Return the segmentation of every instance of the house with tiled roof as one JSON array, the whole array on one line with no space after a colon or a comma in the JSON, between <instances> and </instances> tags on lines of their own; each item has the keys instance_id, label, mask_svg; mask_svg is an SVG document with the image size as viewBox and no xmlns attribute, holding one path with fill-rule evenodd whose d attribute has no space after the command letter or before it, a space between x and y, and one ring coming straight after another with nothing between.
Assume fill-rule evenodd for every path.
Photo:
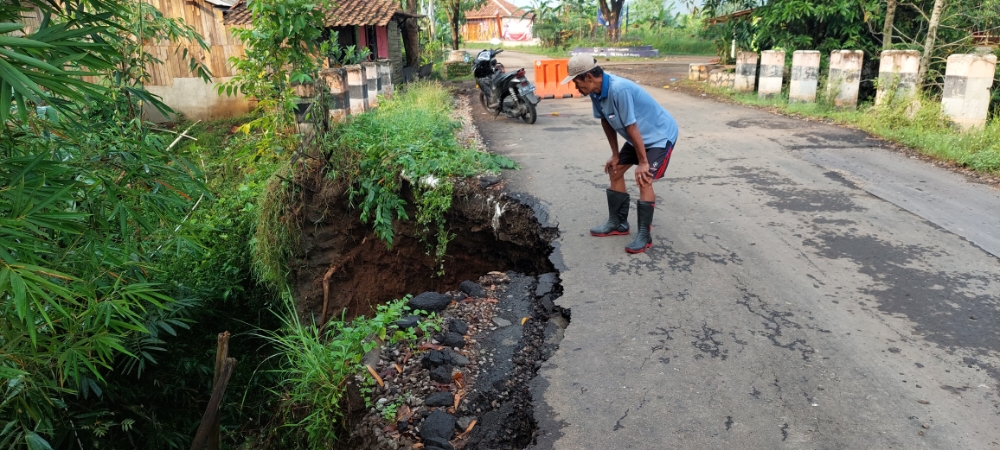
<instances>
[{"instance_id":1,"label":"house with tiled roof","mask_svg":"<svg viewBox=\"0 0 1000 450\"><path fill-rule=\"evenodd\" d=\"M534 38L532 30L534 19L533 15L505 0L488 0L477 9L465 12L466 23L462 28L462 39L467 42L487 42L495 37L507 42L531 42Z\"/></svg>"},{"instance_id":2,"label":"house with tiled roof","mask_svg":"<svg viewBox=\"0 0 1000 450\"><path fill-rule=\"evenodd\" d=\"M328 12L326 25L330 31L336 32L338 45L343 48L353 46L358 49L369 48L371 59L387 60L393 65L393 83L402 83L402 72L405 61L403 53L401 28L405 19L421 17L403 12L398 3L393 0L337 0ZM223 13L226 26L250 26L252 17L243 0ZM230 0L205 0L209 1L232 1Z\"/></svg>"},{"instance_id":3,"label":"house with tiled roof","mask_svg":"<svg viewBox=\"0 0 1000 450\"><path fill-rule=\"evenodd\" d=\"M145 42L144 46L160 61L146 68L151 77L145 88L161 97L166 105L190 119L209 119L243 114L250 110L250 103L240 95L231 97L219 94L215 86L230 79L235 74L228 58L242 56L244 52L242 43L232 35L233 28L252 26L252 13L246 6L246 0L142 0L151 4L166 16L180 19L195 29L209 46L207 51L195 46L178 45L170 42ZM400 25L408 18L421 17L404 13L394 0L337 0L335 5L328 13L327 27L331 31L336 31L339 45L369 48L373 59L389 60L393 66L393 83L401 83L404 63ZM201 61L212 74L212 82L206 82L192 72L187 60L183 57L184 51ZM151 109L146 112L149 119L155 121L173 120L175 117L165 117Z\"/></svg>"}]
</instances>

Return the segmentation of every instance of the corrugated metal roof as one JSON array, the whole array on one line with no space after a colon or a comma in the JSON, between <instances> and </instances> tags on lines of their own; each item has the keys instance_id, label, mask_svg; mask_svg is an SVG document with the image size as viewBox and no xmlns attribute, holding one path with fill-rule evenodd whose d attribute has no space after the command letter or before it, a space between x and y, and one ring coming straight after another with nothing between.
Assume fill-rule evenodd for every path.
<instances>
[{"instance_id":1,"label":"corrugated metal roof","mask_svg":"<svg viewBox=\"0 0 1000 450\"><path fill-rule=\"evenodd\" d=\"M396 1L390 0L337 0L335 5L327 14L328 19L326 25L330 27L347 26L384 26L388 24L394 15L400 15L406 17L420 17L422 16L403 13ZM246 7L246 3L242 2L225 12L224 25L250 25L252 21L252 14Z\"/></svg>"}]
</instances>

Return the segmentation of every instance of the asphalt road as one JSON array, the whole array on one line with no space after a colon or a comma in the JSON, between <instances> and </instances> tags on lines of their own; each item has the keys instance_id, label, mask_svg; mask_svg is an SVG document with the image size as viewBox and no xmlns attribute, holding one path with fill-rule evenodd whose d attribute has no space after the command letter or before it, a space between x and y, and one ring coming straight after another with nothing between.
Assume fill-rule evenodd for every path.
<instances>
[{"instance_id":1,"label":"asphalt road","mask_svg":"<svg viewBox=\"0 0 1000 450\"><path fill-rule=\"evenodd\" d=\"M587 230L606 219L606 176L600 170L610 151L587 99L543 100L536 125L473 113L490 149L516 159L522 170L506 173L512 187L537 197L562 232L552 258L561 272L564 294L557 303L572 310L572 321L556 354L542 367L534 382L535 414L540 426L539 449L778 449L1000 449L1000 244L1000 191L892 152L862 133L648 87L648 91L680 122L681 135L665 178L658 182L653 247L643 255L629 256L622 250L632 237L594 238ZM628 177L633 200L639 194Z\"/></svg>"}]
</instances>

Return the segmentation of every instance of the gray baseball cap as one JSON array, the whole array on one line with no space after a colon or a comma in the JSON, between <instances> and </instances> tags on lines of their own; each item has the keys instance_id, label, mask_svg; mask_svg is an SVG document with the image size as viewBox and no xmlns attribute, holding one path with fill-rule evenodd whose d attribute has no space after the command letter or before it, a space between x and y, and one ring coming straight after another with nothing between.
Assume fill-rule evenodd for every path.
<instances>
[{"instance_id":1,"label":"gray baseball cap","mask_svg":"<svg viewBox=\"0 0 1000 450\"><path fill-rule=\"evenodd\" d=\"M579 54L572 57L567 64L567 68L568 76L561 81L561 84L567 84L576 77L589 71L598 66L597 61L590 55Z\"/></svg>"}]
</instances>

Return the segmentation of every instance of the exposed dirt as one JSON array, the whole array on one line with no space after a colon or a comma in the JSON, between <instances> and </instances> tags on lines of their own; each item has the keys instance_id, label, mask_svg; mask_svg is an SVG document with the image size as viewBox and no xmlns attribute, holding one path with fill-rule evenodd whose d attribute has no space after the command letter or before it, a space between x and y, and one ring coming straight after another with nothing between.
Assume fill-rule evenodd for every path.
<instances>
[{"instance_id":1,"label":"exposed dirt","mask_svg":"<svg viewBox=\"0 0 1000 450\"><path fill-rule=\"evenodd\" d=\"M347 194L336 183L321 175L322 168L317 164L312 173L301 175L300 180L306 188L302 200L304 221L299 250L294 261L292 278L298 294L300 311L320 315L324 297L324 278L328 272L329 303L327 317L339 317L344 312L348 318L369 313L375 306L411 293L454 290L462 280L475 279L488 272L514 270L534 274L552 271L548 258L548 242L556 236L556 230L538 225L532 206L520 202L502 192L503 182L484 188L478 179L456 181L452 211L447 216L448 230L456 236L449 244L443 263L443 276L413 222L399 221L394 224L396 234L392 248L375 236L370 225L361 223L357 211L349 210ZM405 197L412 203L412 194L404 188ZM410 217L415 216L412 207L407 209Z\"/></svg>"}]
</instances>

